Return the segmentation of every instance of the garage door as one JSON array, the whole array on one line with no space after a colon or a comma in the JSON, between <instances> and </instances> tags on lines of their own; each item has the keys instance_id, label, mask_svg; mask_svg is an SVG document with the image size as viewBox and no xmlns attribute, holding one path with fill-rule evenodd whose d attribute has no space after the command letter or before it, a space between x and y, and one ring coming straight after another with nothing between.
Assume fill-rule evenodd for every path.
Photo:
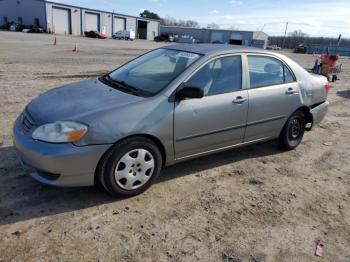
<instances>
[{"instance_id":1,"label":"garage door","mask_svg":"<svg viewBox=\"0 0 350 262\"><path fill-rule=\"evenodd\" d=\"M125 19L123 18L117 18L117 16L114 20L114 31L117 32L123 30L125 30Z\"/></svg>"},{"instance_id":2,"label":"garage door","mask_svg":"<svg viewBox=\"0 0 350 262\"><path fill-rule=\"evenodd\" d=\"M53 25L53 29L55 33L60 34L69 34L70 32L70 10L58 8L54 8L52 9L53 15L52 13Z\"/></svg>"},{"instance_id":3,"label":"garage door","mask_svg":"<svg viewBox=\"0 0 350 262\"><path fill-rule=\"evenodd\" d=\"M99 16L98 14L90 13L85 13L85 31L99 31Z\"/></svg>"},{"instance_id":4,"label":"garage door","mask_svg":"<svg viewBox=\"0 0 350 262\"><path fill-rule=\"evenodd\" d=\"M211 35L211 43L218 42L223 43L223 33L221 32L212 32Z\"/></svg>"}]
</instances>

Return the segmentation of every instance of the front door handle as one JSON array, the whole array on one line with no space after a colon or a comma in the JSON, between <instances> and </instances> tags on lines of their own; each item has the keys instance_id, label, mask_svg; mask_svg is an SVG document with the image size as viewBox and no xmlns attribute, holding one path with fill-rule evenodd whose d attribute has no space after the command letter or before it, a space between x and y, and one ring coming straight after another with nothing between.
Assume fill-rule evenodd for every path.
<instances>
[{"instance_id":1,"label":"front door handle","mask_svg":"<svg viewBox=\"0 0 350 262\"><path fill-rule=\"evenodd\" d=\"M233 104L240 104L244 103L247 99L242 97L243 96L238 96L233 100Z\"/></svg>"},{"instance_id":2,"label":"front door handle","mask_svg":"<svg viewBox=\"0 0 350 262\"><path fill-rule=\"evenodd\" d=\"M286 92L287 95L295 94L298 92L293 88L288 88Z\"/></svg>"}]
</instances>

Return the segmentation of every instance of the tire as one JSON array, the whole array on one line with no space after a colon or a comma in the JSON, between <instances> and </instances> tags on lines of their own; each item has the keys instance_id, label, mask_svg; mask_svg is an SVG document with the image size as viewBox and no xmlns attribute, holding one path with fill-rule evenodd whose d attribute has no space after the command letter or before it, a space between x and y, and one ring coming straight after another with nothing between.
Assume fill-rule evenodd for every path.
<instances>
[{"instance_id":1,"label":"tire","mask_svg":"<svg viewBox=\"0 0 350 262\"><path fill-rule=\"evenodd\" d=\"M291 150L295 148L301 143L305 130L305 126L306 122L305 120L305 116L303 112L298 110L299 111L294 112L292 116L288 119L281 132L279 139L280 144L283 148L287 150Z\"/></svg>"},{"instance_id":2,"label":"tire","mask_svg":"<svg viewBox=\"0 0 350 262\"><path fill-rule=\"evenodd\" d=\"M133 138L125 139L111 148L103 158L99 167L98 176L100 182L107 191L112 195L116 197L129 197L137 195L148 189L153 183L160 173L162 166L162 156L157 145L147 138L141 137L135 137Z\"/></svg>"}]
</instances>

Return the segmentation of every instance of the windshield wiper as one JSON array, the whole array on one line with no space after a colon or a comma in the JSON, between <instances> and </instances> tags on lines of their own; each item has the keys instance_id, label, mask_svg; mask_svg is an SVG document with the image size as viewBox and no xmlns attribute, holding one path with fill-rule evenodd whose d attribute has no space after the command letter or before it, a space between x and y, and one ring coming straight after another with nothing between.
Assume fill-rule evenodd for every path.
<instances>
[{"instance_id":1,"label":"windshield wiper","mask_svg":"<svg viewBox=\"0 0 350 262\"><path fill-rule=\"evenodd\" d=\"M138 89L137 88L126 83L124 82L126 81L120 81L112 79L112 81L120 85L124 88L126 88L133 92L137 92L140 90Z\"/></svg>"},{"instance_id":2,"label":"windshield wiper","mask_svg":"<svg viewBox=\"0 0 350 262\"><path fill-rule=\"evenodd\" d=\"M116 88L128 93L130 93L137 96L143 96L145 97L153 95L151 94L153 93L143 90L139 89L133 86L128 84L124 81L119 81L112 78L111 78L109 74L107 74L102 77L102 80L112 87L116 87Z\"/></svg>"},{"instance_id":3,"label":"windshield wiper","mask_svg":"<svg viewBox=\"0 0 350 262\"><path fill-rule=\"evenodd\" d=\"M105 82L106 82L110 85L114 87L120 86L116 83L115 83L113 79L107 74L107 75L102 76L101 79L102 80Z\"/></svg>"},{"instance_id":4,"label":"windshield wiper","mask_svg":"<svg viewBox=\"0 0 350 262\"><path fill-rule=\"evenodd\" d=\"M138 89L127 84L123 81L118 81L111 78L109 74L102 76L102 80L103 80L109 85L113 87L115 87L129 93L131 93L135 95L138 95Z\"/></svg>"}]
</instances>

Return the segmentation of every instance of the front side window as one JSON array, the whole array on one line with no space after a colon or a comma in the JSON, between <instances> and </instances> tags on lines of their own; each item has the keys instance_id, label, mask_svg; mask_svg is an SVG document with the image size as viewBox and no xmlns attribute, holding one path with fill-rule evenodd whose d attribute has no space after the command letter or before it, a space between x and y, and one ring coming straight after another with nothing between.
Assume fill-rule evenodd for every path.
<instances>
[{"instance_id":1,"label":"front side window","mask_svg":"<svg viewBox=\"0 0 350 262\"><path fill-rule=\"evenodd\" d=\"M250 88L262 87L265 86L281 84L295 81L293 76L289 69L277 59L268 56L264 56L248 55L248 61L250 81Z\"/></svg>"},{"instance_id":2,"label":"front side window","mask_svg":"<svg viewBox=\"0 0 350 262\"><path fill-rule=\"evenodd\" d=\"M186 82L186 86L193 87L197 87L203 89L205 95L211 95L224 93L237 91L242 89L242 69L241 56L237 55L235 56L229 56L216 59L208 63L197 72Z\"/></svg>"},{"instance_id":3,"label":"front side window","mask_svg":"<svg viewBox=\"0 0 350 262\"><path fill-rule=\"evenodd\" d=\"M164 88L177 77L186 69L201 57L201 55L193 53L176 50L164 49L157 49L146 54L130 62L119 68L108 75L110 81L114 81L141 91L150 94L155 94Z\"/></svg>"}]
</instances>

